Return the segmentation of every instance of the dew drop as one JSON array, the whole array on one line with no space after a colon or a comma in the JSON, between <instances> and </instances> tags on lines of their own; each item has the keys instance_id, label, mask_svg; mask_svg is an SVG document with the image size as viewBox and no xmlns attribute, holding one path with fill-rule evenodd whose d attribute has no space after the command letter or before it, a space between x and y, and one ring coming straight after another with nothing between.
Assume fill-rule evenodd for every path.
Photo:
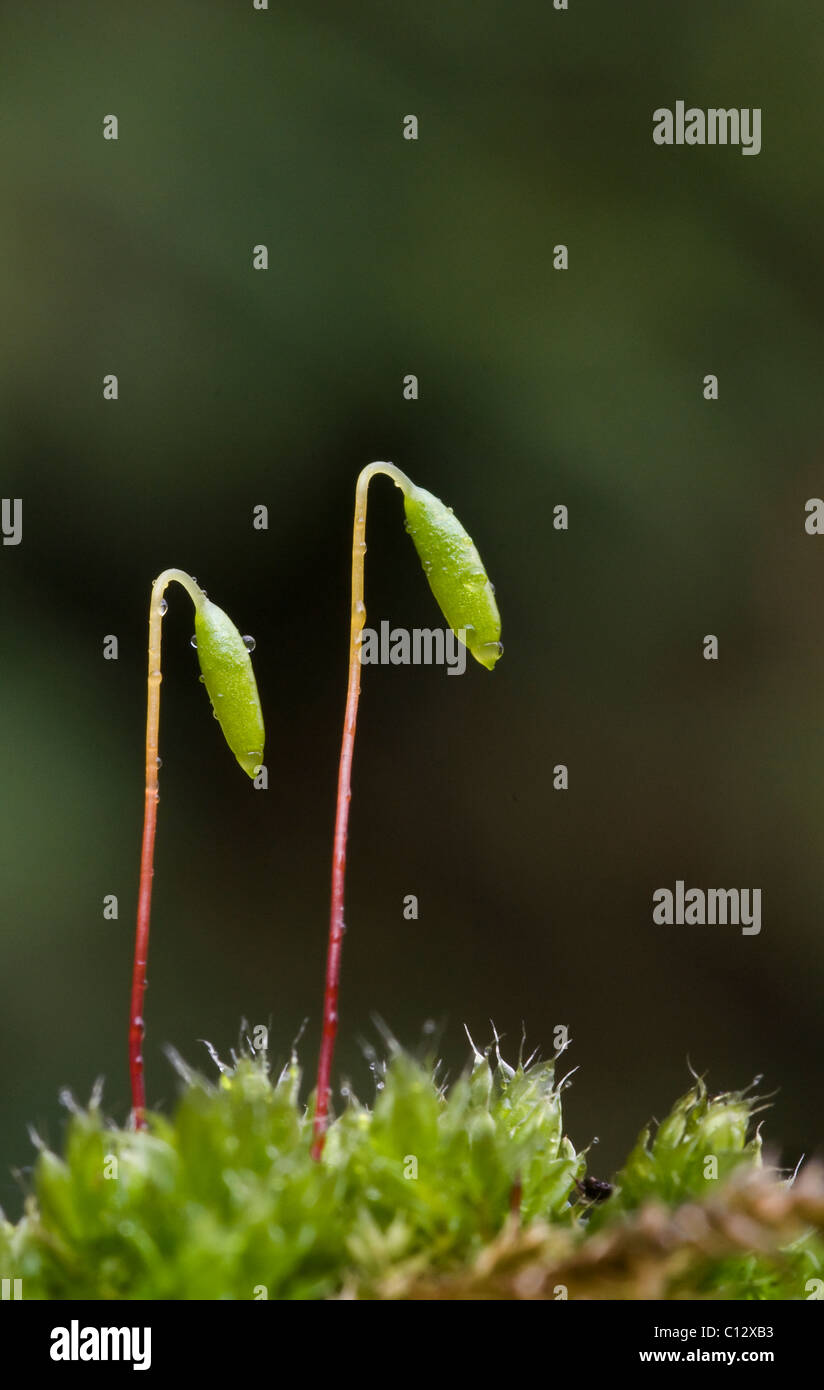
<instances>
[{"instance_id":1,"label":"dew drop","mask_svg":"<svg viewBox=\"0 0 824 1390\"><path fill-rule=\"evenodd\" d=\"M205 683L205 677L202 673L199 677L199 682L201 683Z\"/></svg>"},{"instance_id":2,"label":"dew drop","mask_svg":"<svg viewBox=\"0 0 824 1390\"><path fill-rule=\"evenodd\" d=\"M503 645L500 641L481 644L478 648L476 654L483 665L488 665L490 669L503 653Z\"/></svg>"},{"instance_id":3,"label":"dew drop","mask_svg":"<svg viewBox=\"0 0 824 1390\"><path fill-rule=\"evenodd\" d=\"M162 617L166 613L168 606L167 600L165 598L161 598L159 606L159 611Z\"/></svg>"},{"instance_id":4,"label":"dew drop","mask_svg":"<svg viewBox=\"0 0 824 1390\"><path fill-rule=\"evenodd\" d=\"M197 640L195 635L192 635L190 639L190 644L192 648L197 649L197 644L198 646Z\"/></svg>"},{"instance_id":5,"label":"dew drop","mask_svg":"<svg viewBox=\"0 0 824 1390\"><path fill-rule=\"evenodd\" d=\"M158 768L162 767L162 760L160 756L156 756L156 764Z\"/></svg>"},{"instance_id":6,"label":"dew drop","mask_svg":"<svg viewBox=\"0 0 824 1390\"><path fill-rule=\"evenodd\" d=\"M242 639L246 650L250 653L255 650L256 644L255 638L249 635L245 635Z\"/></svg>"}]
</instances>

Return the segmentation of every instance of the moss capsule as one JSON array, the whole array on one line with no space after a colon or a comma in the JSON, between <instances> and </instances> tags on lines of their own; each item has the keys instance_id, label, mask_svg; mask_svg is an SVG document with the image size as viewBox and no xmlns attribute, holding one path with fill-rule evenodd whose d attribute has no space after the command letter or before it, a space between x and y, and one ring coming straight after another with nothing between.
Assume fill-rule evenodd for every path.
<instances>
[{"instance_id":1,"label":"moss capsule","mask_svg":"<svg viewBox=\"0 0 824 1390\"><path fill-rule=\"evenodd\" d=\"M448 624L463 641L478 662L491 671L502 652L500 640L501 621L493 590L476 547L452 511L430 492L412 485L404 493L406 524L420 558L431 589Z\"/></svg>"},{"instance_id":2,"label":"moss capsule","mask_svg":"<svg viewBox=\"0 0 824 1390\"><path fill-rule=\"evenodd\" d=\"M253 778L263 761L264 739L264 725L258 692L249 652L240 633L226 613L206 598L197 606L195 616L195 633L199 663L208 694L228 745L242 768Z\"/></svg>"}]
</instances>

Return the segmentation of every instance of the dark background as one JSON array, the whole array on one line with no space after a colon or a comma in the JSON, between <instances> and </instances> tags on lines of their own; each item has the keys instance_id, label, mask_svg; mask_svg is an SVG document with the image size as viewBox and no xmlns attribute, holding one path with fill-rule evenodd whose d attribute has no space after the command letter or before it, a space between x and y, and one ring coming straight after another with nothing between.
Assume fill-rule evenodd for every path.
<instances>
[{"instance_id":1,"label":"dark background","mask_svg":"<svg viewBox=\"0 0 824 1390\"><path fill-rule=\"evenodd\" d=\"M437 668L365 668L354 778L338 1073L372 1099L363 1041L382 1046L373 1014L414 1047L431 1018L452 1076L496 1023L511 1059L521 1039L549 1054L558 1023L571 1029L566 1125L577 1146L601 1136L591 1166L606 1176L646 1122L688 1085L687 1057L717 1089L746 1085L757 1072L776 1095L765 1129L786 1164L820 1148L824 684L820 622L824 541L804 534L805 500L824 493L821 400L824 14L819 3L596 1L389 5L207 3L4 5L1 18L3 199L0 214L0 493L24 499L23 545L0 549L2 795L0 799L0 1202L16 1214L31 1125L59 1143L62 1086L84 1099L99 1074L110 1114L128 1115L126 1036L142 804L147 607L152 578L168 565L186 568L258 643L254 658L267 722L268 792L255 792L224 747L197 678L189 600L173 588L164 629L161 792L145 1047L149 1101L168 1110L177 1086L163 1044L210 1069L200 1038L227 1052L242 1020L271 1024L271 1052L282 1061L301 1025L307 1091L317 1062L337 760L345 692L353 492L367 461L389 458L454 507L480 547L501 604L505 656L491 676L475 664L458 680ZM403 527L399 494L381 479L370 494L368 622L430 627L439 616ZM676 882L763 889L763 932L652 925L652 891ZM654 146L652 111L676 103L762 108L763 151ZM554 764L569 764L570 791L552 790ZM119 375L119 402L102 401L102 377ZM254 244L269 246L269 272L250 268ZM569 533L550 527L556 503L570 507ZM719 635L720 661L702 660L704 634ZM552 247L569 245L570 271L552 270ZM269 505L270 531L251 529L256 503ZM401 139L405 113L420 119L418 142ZM702 399L705 374L719 376L720 401ZM119 636L120 660L102 660L105 634ZM401 397L407 372L420 377L420 400ZM103 921L106 893L119 895L119 921ZM419 921L401 916L406 893L419 895ZM101 138L106 114L119 116L119 141Z\"/></svg>"}]
</instances>

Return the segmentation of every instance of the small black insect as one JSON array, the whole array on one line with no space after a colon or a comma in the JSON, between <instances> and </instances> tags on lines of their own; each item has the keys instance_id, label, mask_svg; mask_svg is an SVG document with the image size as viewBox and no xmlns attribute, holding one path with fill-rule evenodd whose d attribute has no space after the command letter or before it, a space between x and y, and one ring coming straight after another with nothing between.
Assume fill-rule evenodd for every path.
<instances>
[{"instance_id":1,"label":"small black insect","mask_svg":"<svg viewBox=\"0 0 824 1390\"><path fill-rule=\"evenodd\" d=\"M576 1179L575 1184L580 1194L588 1201L593 1204L600 1203L609 1198L613 1191L613 1186L610 1182L587 1175L582 1182Z\"/></svg>"}]
</instances>

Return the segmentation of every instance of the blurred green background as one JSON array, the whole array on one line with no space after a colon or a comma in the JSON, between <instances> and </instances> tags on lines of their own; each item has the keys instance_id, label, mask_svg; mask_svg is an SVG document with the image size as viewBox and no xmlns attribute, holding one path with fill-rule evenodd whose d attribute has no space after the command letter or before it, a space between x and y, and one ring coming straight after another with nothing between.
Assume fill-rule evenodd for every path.
<instances>
[{"instance_id":1,"label":"blurred green background","mask_svg":"<svg viewBox=\"0 0 824 1390\"><path fill-rule=\"evenodd\" d=\"M557 1024L570 1028L567 1128L578 1146L600 1136L591 1168L607 1176L645 1123L687 1086L687 1057L719 1089L763 1077L776 1096L766 1126L785 1164L821 1148L824 670L818 627L824 542L804 534L805 500L824 494L821 400L824 14L818 1L662 5L656 0L453 5L186 3L5 5L0 23L3 104L0 236L1 496L24 499L23 544L0 549L3 780L0 801L0 1204L16 1215L32 1151L26 1125L59 1142L63 1086L83 1100L99 1074L112 1115L128 1114L127 1019L141 821L147 607L151 580L166 565L185 567L257 642L255 663L267 720L270 790L256 793L224 748L197 679L189 600L173 589L164 629L163 763L147 1009L146 1079L151 1103L169 1109L177 1086L163 1044L209 1068L200 1038L227 1052L242 1020L271 1024L271 1052L281 1061L302 1024L307 1089L317 1060L338 748L345 695L352 504L356 474L369 459L389 458L453 506L478 543L501 602L505 655L492 676L475 665L458 681L437 668L366 668L354 775L338 1072L372 1099L364 1042L380 1047L374 1014L413 1047L431 1019L451 1075L496 1024L511 1058L521 1039L549 1054ZM439 621L390 483L373 484L367 567L368 621L427 627ZM762 108L763 152L654 146L651 112L676 103ZM680 878L697 887L761 887L763 932L652 925L652 892ZM552 270L554 244L570 246L570 271ZM555 504L570 507L568 534L550 527ZM103 402L102 377L117 373L121 399ZM702 660L704 634L719 635L720 661ZM552 790L554 764L569 764L570 790ZM718 374L719 403L702 399L704 374ZM269 272L251 269L256 243L269 246ZM419 376L420 400L402 399L404 374ZM270 507L268 533L250 525L257 503ZM102 660L107 633L120 637L120 660ZM406 113L420 120L417 143L401 139ZM119 116L119 141L101 138L106 114ZM101 915L107 893L119 895L119 921ZM419 921L401 915L407 893L419 896Z\"/></svg>"}]
</instances>

